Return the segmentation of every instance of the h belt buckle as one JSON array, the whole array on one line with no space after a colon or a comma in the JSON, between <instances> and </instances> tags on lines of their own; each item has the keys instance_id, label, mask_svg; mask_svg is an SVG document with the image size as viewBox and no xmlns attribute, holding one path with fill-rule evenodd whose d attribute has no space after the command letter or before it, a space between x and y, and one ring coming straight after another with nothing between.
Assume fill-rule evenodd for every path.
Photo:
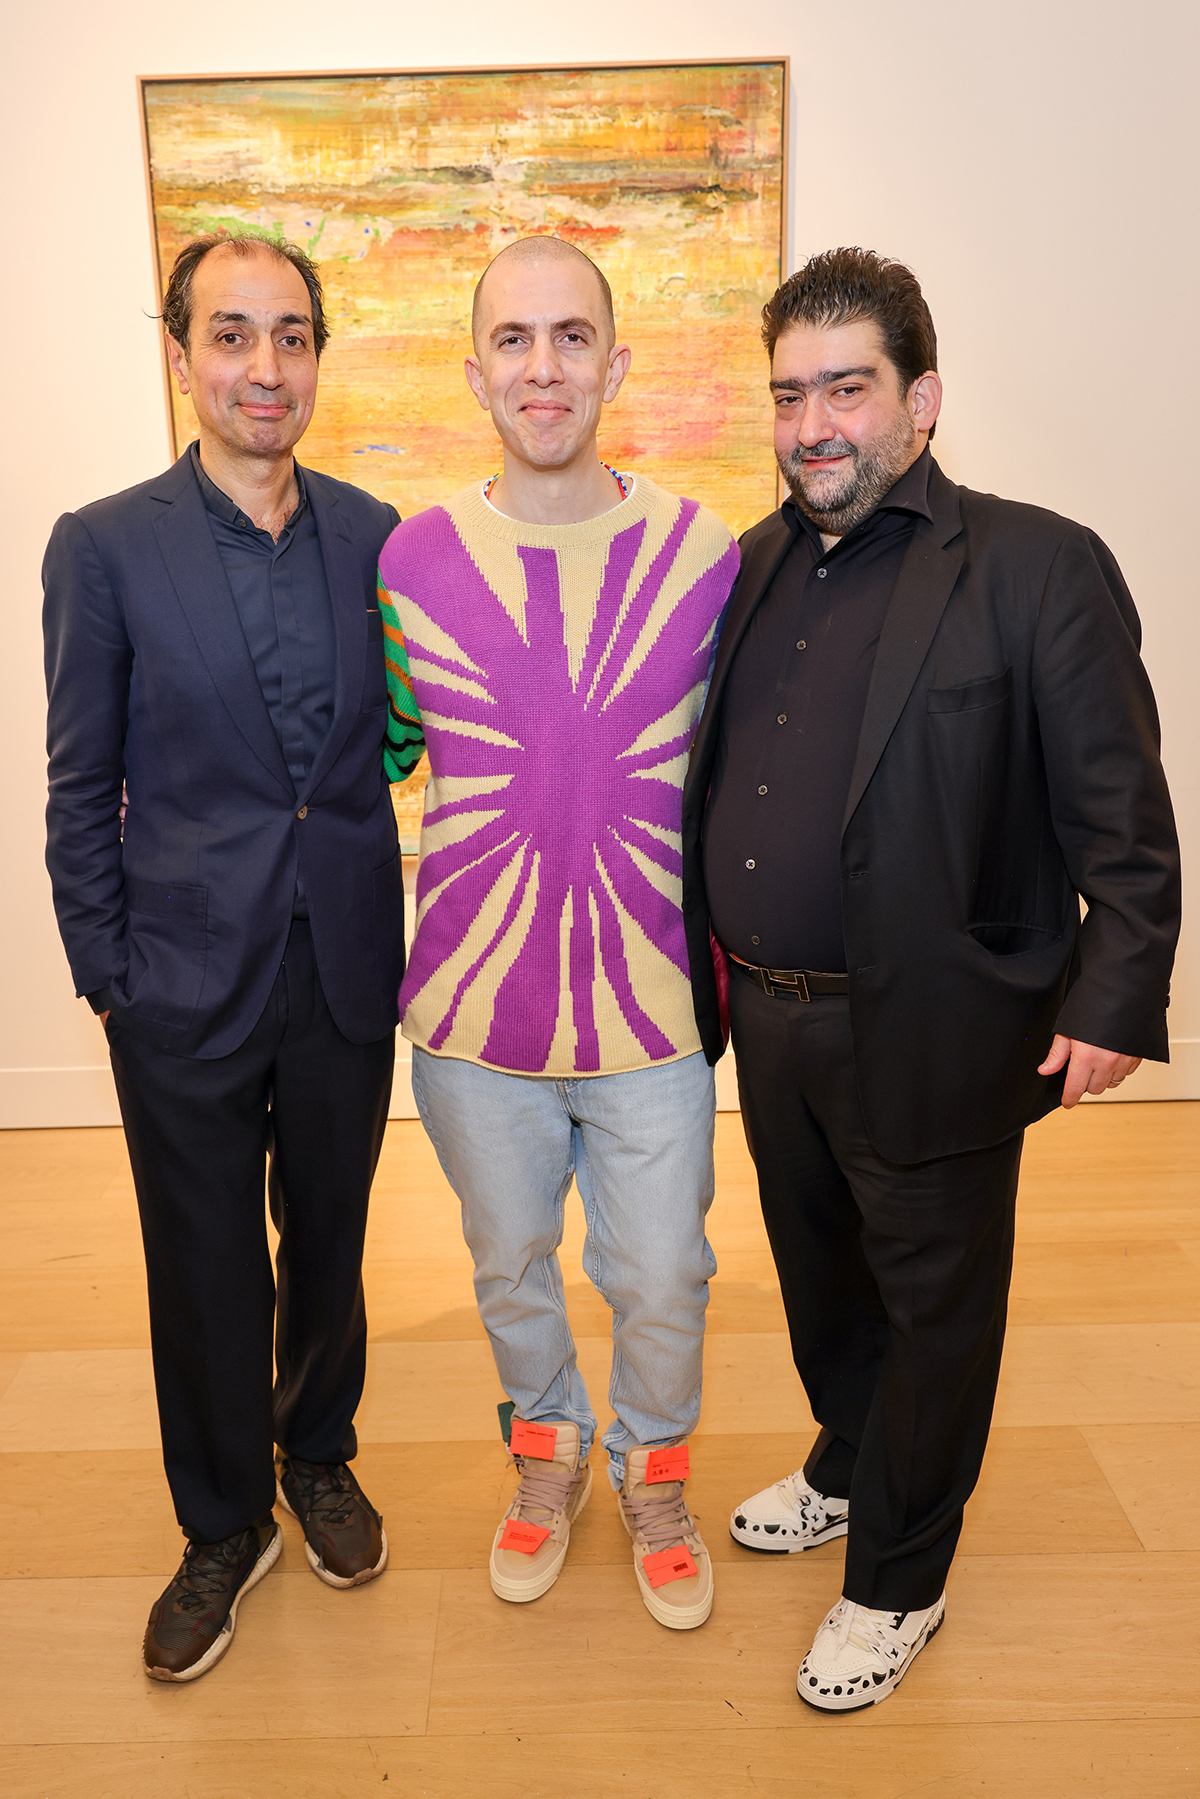
<instances>
[{"instance_id":1,"label":"h belt buckle","mask_svg":"<svg viewBox=\"0 0 1200 1799\"><path fill-rule=\"evenodd\" d=\"M788 993L793 993L802 1001L809 1002L811 998L804 970L795 970L758 969L764 992L775 998L775 988L781 988Z\"/></svg>"}]
</instances>

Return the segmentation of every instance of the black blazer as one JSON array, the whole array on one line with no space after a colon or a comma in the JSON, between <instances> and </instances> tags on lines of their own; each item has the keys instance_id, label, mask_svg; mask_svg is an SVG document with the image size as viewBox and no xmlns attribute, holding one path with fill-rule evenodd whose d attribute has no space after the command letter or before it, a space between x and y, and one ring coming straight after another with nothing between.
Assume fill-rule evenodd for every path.
<instances>
[{"instance_id":1,"label":"black blazer","mask_svg":"<svg viewBox=\"0 0 1200 1799\"><path fill-rule=\"evenodd\" d=\"M337 661L335 709L328 736L301 792L295 788L257 678L187 453L160 477L59 518L43 566L49 749L48 861L58 921L79 994L108 988L123 1025L172 1052L212 1059L236 1049L259 1018L278 970L290 924L298 861L302 861L317 962L332 1016L352 1042L377 1041L395 1025L403 956L403 894L395 822L381 760L387 705L381 619L376 602L377 554L397 519L393 508L346 484L305 469L334 612ZM123 834L119 814L123 780L130 796Z\"/></svg>"},{"instance_id":2,"label":"black blazer","mask_svg":"<svg viewBox=\"0 0 1200 1799\"><path fill-rule=\"evenodd\" d=\"M918 518L881 634L844 819L841 849L843 910L856 1074L868 1132L879 1154L906 1164L999 1142L1050 1110L1061 1098L1063 1076L1048 1080L1035 1073L1057 1031L1125 1054L1167 1060L1165 1011L1180 909L1178 845L1162 766L1155 703L1140 657L1138 614L1111 553L1092 532L1046 511L957 487L934 464L927 492L933 523ZM684 787L684 904L696 1015L710 1062L723 1047L703 876L701 831L728 671L742 635L789 545L789 532L778 511L748 533Z\"/></svg>"}]
</instances>

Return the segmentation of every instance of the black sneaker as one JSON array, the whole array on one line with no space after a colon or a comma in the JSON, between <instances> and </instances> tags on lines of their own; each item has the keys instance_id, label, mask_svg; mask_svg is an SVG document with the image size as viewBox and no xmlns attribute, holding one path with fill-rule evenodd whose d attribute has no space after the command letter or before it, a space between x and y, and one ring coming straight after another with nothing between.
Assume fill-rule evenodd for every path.
<instances>
[{"instance_id":1,"label":"black sneaker","mask_svg":"<svg viewBox=\"0 0 1200 1799\"><path fill-rule=\"evenodd\" d=\"M208 1671L224 1654L232 1642L240 1600L269 1572L282 1551L282 1533L271 1513L245 1530L214 1544L189 1543L177 1573L151 1610L143 1645L144 1670L151 1679L180 1682L194 1680Z\"/></svg>"},{"instance_id":2,"label":"black sneaker","mask_svg":"<svg viewBox=\"0 0 1200 1799\"><path fill-rule=\"evenodd\" d=\"M388 1557L388 1545L380 1514L372 1507L346 1463L314 1464L280 1454L275 1455L279 1503L301 1523L305 1538L305 1552L311 1568L325 1583L340 1589L366 1584L384 1571Z\"/></svg>"}]
</instances>

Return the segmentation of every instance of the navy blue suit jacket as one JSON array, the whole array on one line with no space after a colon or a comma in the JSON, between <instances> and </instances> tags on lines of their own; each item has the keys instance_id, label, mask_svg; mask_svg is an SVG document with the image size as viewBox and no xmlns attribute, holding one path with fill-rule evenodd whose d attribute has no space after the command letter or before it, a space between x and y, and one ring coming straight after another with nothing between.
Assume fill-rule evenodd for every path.
<instances>
[{"instance_id":1,"label":"navy blue suit jacket","mask_svg":"<svg viewBox=\"0 0 1200 1799\"><path fill-rule=\"evenodd\" d=\"M381 620L376 601L377 554L396 521L395 510L348 484L304 470L327 576L337 645L336 702L331 728L300 792L292 780L258 680L187 453L160 477L59 518L43 566L49 749L48 862L58 920L78 994L109 988L123 1025L172 1052L211 1059L236 1050L261 1014L279 967L290 926L298 862L302 865L318 968L333 1019L352 1042L374 1042L394 1028L403 962L403 895L396 827L381 761L388 703ZM122 782L128 788L128 812L121 830Z\"/></svg>"}]
</instances>

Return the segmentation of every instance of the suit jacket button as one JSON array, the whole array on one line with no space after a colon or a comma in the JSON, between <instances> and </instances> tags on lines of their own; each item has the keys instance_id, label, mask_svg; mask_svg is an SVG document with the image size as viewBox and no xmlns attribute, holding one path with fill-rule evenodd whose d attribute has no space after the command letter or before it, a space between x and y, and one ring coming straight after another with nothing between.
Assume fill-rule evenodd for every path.
<instances>
[{"instance_id":1,"label":"suit jacket button","mask_svg":"<svg viewBox=\"0 0 1200 1799\"><path fill-rule=\"evenodd\" d=\"M307 815L308 810L307 805L303 805L298 811L296 815L299 820L303 820Z\"/></svg>"}]
</instances>

